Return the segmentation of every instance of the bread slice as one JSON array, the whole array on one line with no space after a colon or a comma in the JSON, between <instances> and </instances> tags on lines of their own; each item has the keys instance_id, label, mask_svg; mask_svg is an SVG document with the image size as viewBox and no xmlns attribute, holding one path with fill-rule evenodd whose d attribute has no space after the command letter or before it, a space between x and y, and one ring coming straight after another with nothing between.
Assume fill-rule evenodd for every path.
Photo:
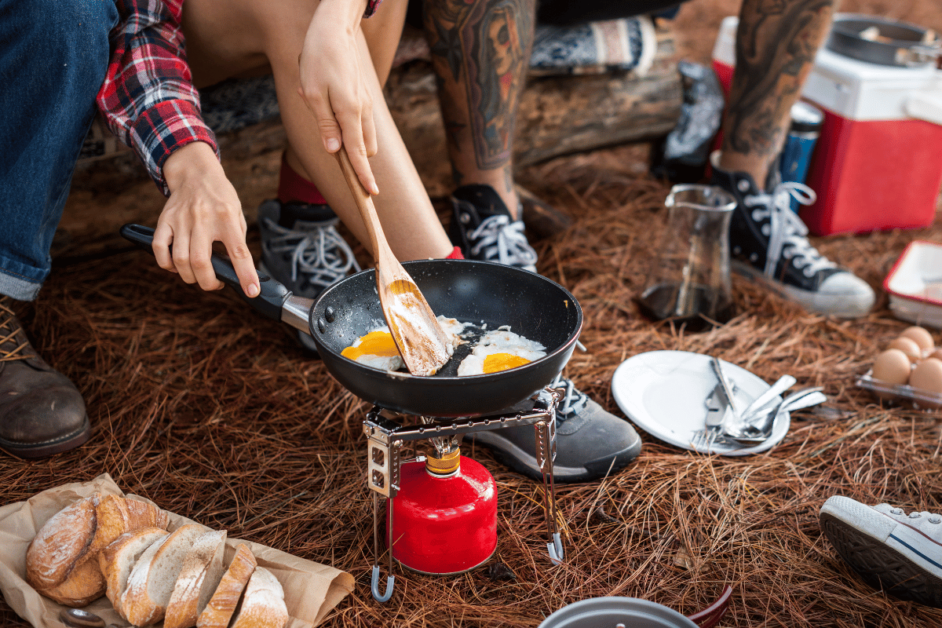
<instances>
[{"instance_id":1,"label":"bread slice","mask_svg":"<svg viewBox=\"0 0 942 628\"><path fill-rule=\"evenodd\" d=\"M154 527L149 527L124 533L100 552L98 558L98 563L106 583L106 594L117 612L124 617L121 607L121 594L125 589L130 574L135 564L144 552L152 545L168 536L167 531Z\"/></svg>"},{"instance_id":2,"label":"bread slice","mask_svg":"<svg viewBox=\"0 0 942 628\"><path fill-rule=\"evenodd\" d=\"M226 531L212 531L204 534L197 538L184 560L183 567L177 579L168 603L164 620L164 628L191 628L195 626L199 615L205 607L220 581L223 570L223 559L226 535Z\"/></svg>"},{"instance_id":3,"label":"bread slice","mask_svg":"<svg viewBox=\"0 0 942 628\"><path fill-rule=\"evenodd\" d=\"M129 576L127 586L121 598L121 606L128 621L136 626L146 626L160 621L163 617L178 575L183 566L184 559L194 541L208 529L195 523L180 527L163 540L158 547L152 546L143 554Z\"/></svg>"},{"instance_id":4,"label":"bread slice","mask_svg":"<svg viewBox=\"0 0 942 628\"><path fill-rule=\"evenodd\" d=\"M287 622L289 617L284 600L284 591L277 579L271 572L258 566L254 572L246 588L244 599L230 628L282 628Z\"/></svg>"},{"instance_id":5,"label":"bread slice","mask_svg":"<svg viewBox=\"0 0 942 628\"><path fill-rule=\"evenodd\" d=\"M89 560L72 570L68 578L57 586L50 589L46 589L39 591L44 595L64 605L72 607L83 607L105 594L107 584L96 560Z\"/></svg>"},{"instance_id":6,"label":"bread slice","mask_svg":"<svg viewBox=\"0 0 942 628\"><path fill-rule=\"evenodd\" d=\"M200 613L197 623L197 628L227 628L243 591L256 568L257 563L255 558L248 546L240 544L233 559L214 592L205 609Z\"/></svg>"},{"instance_id":7,"label":"bread slice","mask_svg":"<svg viewBox=\"0 0 942 628\"><path fill-rule=\"evenodd\" d=\"M29 584L40 591L58 586L66 580L72 571L86 554L95 534L96 528L95 506L100 502L100 494L97 493L90 497L82 499L63 509L45 523L31 542L26 552L26 579Z\"/></svg>"}]
</instances>

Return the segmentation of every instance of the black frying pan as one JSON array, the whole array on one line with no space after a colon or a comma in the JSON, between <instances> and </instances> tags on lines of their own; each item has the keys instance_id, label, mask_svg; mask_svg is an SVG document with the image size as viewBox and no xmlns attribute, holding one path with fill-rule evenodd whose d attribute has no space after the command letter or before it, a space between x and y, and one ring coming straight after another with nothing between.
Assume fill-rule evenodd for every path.
<instances>
[{"instance_id":1,"label":"black frying pan","mask_svg":"<svg viewBox=\"0 0 942 628\"><path fill-rule=\"evenodd\" d=\"M342 350L383 321L374 271L369 269L343 279L324 290L315 302L293 296L279 282L261 276L261 296L247 300L257 311L310 333L328 370L341 384L362 399L392 410L430 417L447 418L495 413L517 403L551 382L570 358L584 322L581 307L569 292L551 280L531 272L494 263L474 261L432 260L403 263L435 313L492 329L508 324L513 332L546 346L547 355L526 365L500 373L458 377L454 358L434 377L421 377L371 368L340 356ZM120 230L123 236L147 250L151 250L153 230L139 225L126 225ZM230 261L213 255L213 265L218 278L243 294Z\"/></svg>"}]
</instances>

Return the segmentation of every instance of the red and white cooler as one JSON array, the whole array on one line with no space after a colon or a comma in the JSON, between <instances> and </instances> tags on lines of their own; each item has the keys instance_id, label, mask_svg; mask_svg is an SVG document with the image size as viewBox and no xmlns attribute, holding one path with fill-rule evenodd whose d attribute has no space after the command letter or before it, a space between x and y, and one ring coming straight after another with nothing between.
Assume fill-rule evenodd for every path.
<instances>
[{"instance_id":1,"label":"red and white cooler","mask_svg":"<svg viewBox=\"0 0 942 628\"><path fill-rule=\"evenodd\" d=\"M934 219L942 178L942 71L931 66L917 67L885 66L849 58L822 47L803 90L802 97L825 111L825 118L810 166L807 183L818 195L817 203L802 209L801 216L813 234L855 233L898 228L916 228L928 226ZM723 22L714 50L714 67L727 92L735 63L735 32L738 18L728 17Z\"/></svg>"}]
</instances>

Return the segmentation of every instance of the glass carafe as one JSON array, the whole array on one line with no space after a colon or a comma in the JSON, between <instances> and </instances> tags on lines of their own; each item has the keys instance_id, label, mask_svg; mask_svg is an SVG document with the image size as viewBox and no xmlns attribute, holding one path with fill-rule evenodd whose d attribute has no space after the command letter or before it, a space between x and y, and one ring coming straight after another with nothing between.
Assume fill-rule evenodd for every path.
<instances>
[{"instance_id":1,"label":"glass carafe","mask_svg":"<svg viewBox=\"0 0 942 628\"><path fill-rule=\"evenodd\" d=\"M656 321L671 319L678 326L684 325L688 331L697 331L727 322L734 314L730 277L729 232L730 219L737 202L729 193L715 186L683 184L674 186L665 202L668 212L667 226L649 271L648 282L639 299L640 308L644 314Z\"/></svg>"}]
</instances>

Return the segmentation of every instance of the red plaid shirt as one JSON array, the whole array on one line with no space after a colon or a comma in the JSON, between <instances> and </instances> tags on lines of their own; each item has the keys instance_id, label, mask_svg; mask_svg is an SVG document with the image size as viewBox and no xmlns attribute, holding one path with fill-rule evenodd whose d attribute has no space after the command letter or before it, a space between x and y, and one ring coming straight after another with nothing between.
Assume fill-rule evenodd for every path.
<instances>
[{"instance_id":1,"label":"red plaid shirt","mask_svg":"<svg viewBox=\"0 0 942 628\"><path fill-rule=\"evenodd\" d=\"M151 176L166 196L170 193L163 175L163 166L167 158L176 150L194 141L203 141L212 146L218 157L219 151L214 134L202 120L198 92L192 83L191 72L186 60L181 20L183 0L116 0L121 19L110 35L113 51L104 82L97 95L97 104L109 127L123 142L135 150L142 159ZM372 16L381 0L369 0L364 17Z\"/></svg>"}]
</instances>

